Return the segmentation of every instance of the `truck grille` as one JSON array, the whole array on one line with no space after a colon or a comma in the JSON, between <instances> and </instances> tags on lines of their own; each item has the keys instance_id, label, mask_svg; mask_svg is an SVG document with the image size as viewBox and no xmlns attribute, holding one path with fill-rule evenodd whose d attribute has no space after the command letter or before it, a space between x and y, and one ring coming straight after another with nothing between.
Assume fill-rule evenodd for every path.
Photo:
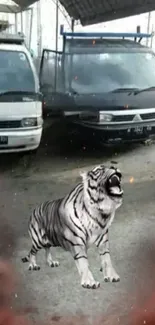
<instances>
[{"instance_id":1,"label":"truck grille","mask_svg":"<svg viewBox=\"0 0 155 325\"><path fill-rule=\"evenodd\" d=\"M113 120L111 121L116 122L128 122L133 121L133 117L134 118L136 114L132 115L119 115L113 116ZM155 119L155 112L151 113L140 114L141 119L144 120L151 120Z\"/></svg>"},{"instance_id":2,"label":"truck grille","mask_svg":"<svg viewBox=\"0 0 155 325\"><path fill-rule=\"evenodd\" d=\"M155 113L153 112L154 113L150 113L142 114L140 115L143 120L154 119L155 119Z\"/></svg>"},{"instance_id":3,"label":"truck grille","mask_svg":"<svg viewBox=\"0 0 155 325\"><path fill-rule=\"evenodd\" d=\"M21 121L19 120L13 120L7 121L9 120L3 121L0 120L0 129L6 129L13 128L17 128L21 127Z\"/></svg>"},{"instance_id":4,"label":"truck grille","mask_svg":"<svg viewBox=\"0 0 155 325\"><path fill-rule=\"evenodd\" d=\"M117 116L113 116L113 121L116 122L125 122L132 121L135 115L119 115Z\"/></svg>"}]
</instances>

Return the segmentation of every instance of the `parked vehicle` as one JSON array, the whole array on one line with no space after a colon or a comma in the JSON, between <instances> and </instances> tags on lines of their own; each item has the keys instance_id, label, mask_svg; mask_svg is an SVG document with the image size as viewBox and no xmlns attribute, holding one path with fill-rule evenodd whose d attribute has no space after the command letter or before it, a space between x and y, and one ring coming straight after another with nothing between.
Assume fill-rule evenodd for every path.
<instances>
[{"instance_id":1,"label":"parked vehicle","mask_svg":"<svg viewBox=\"0 0 155 325\"><path fill-rule=\"evenodd\" d=\"M0 33L0 153L5 152L15 152L37 150L41 140L43 123L42 112L42 96L39 90L39 79L31 55L25 45L23 36L19 34L15 35Z\"/></svg>"},{"instance_id":2,"label":"parked vehicle","mask_svg":"<svg viewBox=\"0 0 155 325\"><path fill-rule=\"evenodd\" d=\"M46 103L45 110L48 115L55 113L66 117L81 128L87 129L90 134L94 133L99 137L102 142L135 141L145 139L155 134L155 55L151 49L141 44L140 41L144 38L151 37L151 34L131 33L65 33L61 27L61 34L64 40L62 52L57 52L44 49L42 59L40 73L41 88L44 94Z\"/></svg>"}]
</instances>

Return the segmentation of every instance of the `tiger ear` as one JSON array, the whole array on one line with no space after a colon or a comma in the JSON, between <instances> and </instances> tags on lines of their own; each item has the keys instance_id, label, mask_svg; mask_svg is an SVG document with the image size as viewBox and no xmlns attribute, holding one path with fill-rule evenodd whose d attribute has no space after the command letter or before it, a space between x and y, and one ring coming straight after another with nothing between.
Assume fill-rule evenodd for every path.
<instances>
[{"instance_id":1,"label":"tiger ear","mask_svg":"<svg viewBox=\"0 0 155 325\"><path fill-rule=\"evenodd\" d=\"M117 168L112 165L111 164L110 169L118 170L117 169Z\"/></svg>"},{"instance_id":2,"label":"tiger ear","mask_svg":"<svg viewBox=\"0 0 155 325\"><path fill-rule=\"evenodd\" d=\"M118 176L118 177L122 178L122 174L120 170L118 168L116 172L116 173Z\"/></svg>"}]
</instances>

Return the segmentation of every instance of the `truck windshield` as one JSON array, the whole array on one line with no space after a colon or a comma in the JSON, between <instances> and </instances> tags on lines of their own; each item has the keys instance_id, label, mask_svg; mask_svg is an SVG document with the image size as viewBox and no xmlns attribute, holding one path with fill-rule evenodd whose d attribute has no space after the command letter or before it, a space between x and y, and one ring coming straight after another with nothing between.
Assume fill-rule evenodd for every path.
<instances>
[{"instance_id":1,"label":"truck windshield","mask_svg":"<svg viewBox=\"0 0 155 325\"><path fill-rule=\"evenodd\" d=\"M137 89L142 89L154 86L155 84L155 55L151 52L123 52L119 53L113 52L112 53L86 54L81 54L66 55L66 61L65 65L66 79L67 88L74 89L74 91L80 94L99 93L109 92L113 91L118 88Z\"/></svg>"},{"instance_id":2,"label":"truck windshield","mask_svg":"<svg viewBox=\"0 0 155 325\"><path fill-rule=\"evenodd\" d=\"M29 91L34 92L35 90L35 84L33 72L31 68L27 57L25 53L24 52L14 51L0 50L0 93L7 91Z\"/></svg>"}]
</instances>

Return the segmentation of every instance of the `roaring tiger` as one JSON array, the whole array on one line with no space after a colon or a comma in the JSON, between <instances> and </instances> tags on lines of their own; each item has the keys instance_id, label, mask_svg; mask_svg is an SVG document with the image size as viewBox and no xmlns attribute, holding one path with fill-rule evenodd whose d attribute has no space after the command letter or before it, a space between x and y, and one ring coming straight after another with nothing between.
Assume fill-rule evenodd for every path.
<instances>
[{"instance_id":1,"label":"roaring tiger","mask_svg":"<svg viewBox=\"0 0 155 325\"><path fill-rule=\"evenodd\" d=\"M41 248L45 248L47 264L51 267L55 267L59 266L59 262L53 260L49 247L61 247L70 252L74 259L81 279L81 285L85 288L90 288L97 289L101 284L95 280L90 270L87 254L87 250L91 244L95 244L98 249L101 261L101 270L104 276L104 281L109 282L116 282L120 280L119 276L113 267L110 255L108 232L110 226L114 218L116 209L122 205L123 191L121 185L121 180L122 176L120 170L112 166L108 168L103 165L100 165L89 171L81 174L82 180L70 193L63 198L51 201L44 202L34 210L30 218L28 230L32 242L32 246L28 255L21 260L24 262L29 262L29 270L39 270L40 268L36 261L36 254Z\"/></svg>"}]
</instances>

